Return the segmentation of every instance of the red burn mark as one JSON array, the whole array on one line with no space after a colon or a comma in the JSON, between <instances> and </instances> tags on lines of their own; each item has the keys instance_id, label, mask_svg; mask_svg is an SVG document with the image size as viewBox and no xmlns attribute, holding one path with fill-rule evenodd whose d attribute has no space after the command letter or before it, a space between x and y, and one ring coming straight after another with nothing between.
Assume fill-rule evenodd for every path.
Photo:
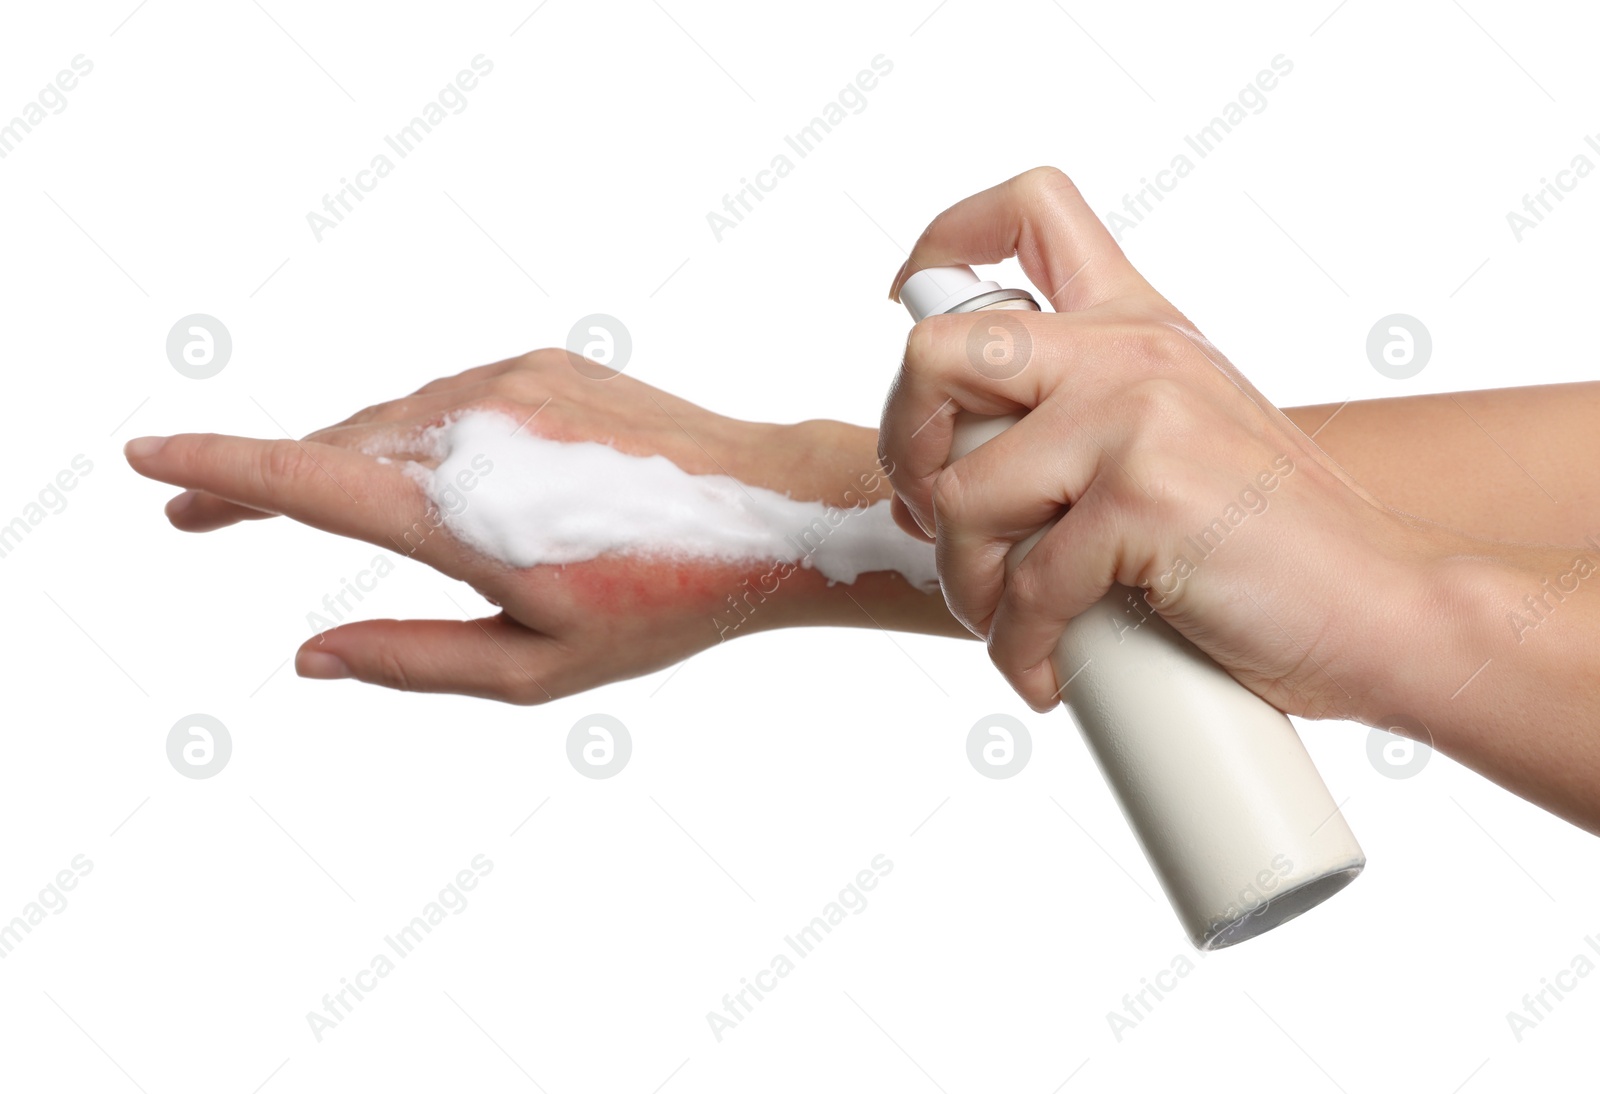
<instances>
[{"instance_id":1,"label":"red burn mark","mask_svg":"<svg viewBox=\"0 0 1600 1094\"><path fill-rule=\"evenodd\" d=\"M560 580L576 601L610 609L634 608L647 609L691 607L711 613L725 609L730 597L738 599L758 589L769 599L805 595L828 584L815 570L796 569L780 580L787 568L774 561L756 561L737 564L704 560L614 556L560 567Z\"/></svg>"}]
</instances>

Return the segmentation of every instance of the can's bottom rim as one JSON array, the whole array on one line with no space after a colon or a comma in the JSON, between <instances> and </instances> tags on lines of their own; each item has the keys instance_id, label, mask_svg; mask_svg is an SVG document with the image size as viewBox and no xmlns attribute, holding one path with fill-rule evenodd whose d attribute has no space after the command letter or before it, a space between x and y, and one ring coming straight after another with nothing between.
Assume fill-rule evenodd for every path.
<instances>
[{"instance_id":1,"label":"can's bottom rim","mask_svg":"<svg viewBox=\"0 0 1600 1094\"><path fill-rule=\"evenodd\" d=\"M1214 924L1203 937L1195 941L1199 951L1210 951L1225 948L1261 935L1297 917L1338 893L1360 874L1365 865L1365 859L1347 866L1330 871L1278 893L1256 908L1238 918Z\"/></svg>"}]
</instances>

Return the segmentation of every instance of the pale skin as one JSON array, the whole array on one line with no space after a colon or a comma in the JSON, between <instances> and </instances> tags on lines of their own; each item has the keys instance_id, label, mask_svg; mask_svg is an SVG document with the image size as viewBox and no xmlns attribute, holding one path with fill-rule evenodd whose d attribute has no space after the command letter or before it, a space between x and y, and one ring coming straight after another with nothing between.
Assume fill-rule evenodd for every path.
<instances>
[{"instance_id":1,"label":"pale skin","mask_svg":"<svg viewBox=\"0 0 1600 1094\"><path fill-rule=\"evenodd\" d=\"M837 624L985 638L994 664L1035 710L1060 702L1048 656L1067 621L1118 582L1145 589L1151 606L1246 686L1289 714L1426 730L1435 748L1584 829L1600 834L1600 555L1584 538L1600 535L1600 382L1276 409L1135 271L1062 173L1039 168L957 204L929 225L890 289L919 267L1018 259L1051 313L1018 313L1034 344L1025 368L1002 381L971 367L966 336L983 315L934 316L913 328L879 431L821 419L786 426L738 421L702 409L622 374L599 381L574 369L565 351L543 350L446 378L297 441L188 434L129 442L127 459L141 475L186 488L166 509L175 527L196 533L277 514L406 554L470 584L503 610L483 620L373 620L336 627L302 644L295 662L300 675L533 704L660 669L723 640L778 627ZM935 542L944 593L923 594L890 572L831 586L812 570L799 570L768 597L748 598L746 581L772 566L696 565L623 557L517 571L474 553L432 525L422 493L399 469L361 451L376 441L402 445L391 457L428 460L403 446L421 428L466 407L494 407L554 439L601 440L630 453L665 455L692 473L723 473L803 499L846 505L863 493L892 504L903 529ZM1189 571L1173 569L1193 537L1286 456L1294 470L1277 478L1264 507ZM1025 414L1021 424L962 459L949 461L951 419L961 411ZM1011 545L1066 510L1008 582L1001 561Z\"/></svg>"}]
</instances>

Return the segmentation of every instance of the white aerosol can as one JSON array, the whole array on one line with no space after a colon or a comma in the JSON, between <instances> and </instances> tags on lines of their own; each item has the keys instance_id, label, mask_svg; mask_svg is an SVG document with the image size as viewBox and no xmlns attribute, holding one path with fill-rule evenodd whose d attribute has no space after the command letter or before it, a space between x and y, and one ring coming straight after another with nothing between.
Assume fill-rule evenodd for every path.
<instances>
[{"instance_id":1,"label":"white aerosol can","mask_svg":"<svg viewBox=\"0 0 1600 1094\"><path fill-rule=\"evenodd\" d=\"M1141 591L1115 584L1105 598L1071 621L1051 659L1065 702L1195 948L1208 951L1245 941L1290 920L1338 892L1361 872L1366 859L1288 717L1242 685L1152 610ZM899 295L915 321L940 313L1040 309L1030 293L981 280L966 266L923 269L906 280ZM951 461L963 456L1019 420L1016 416L983 416L962 412L956 418ZM1050 525L1016 544L1006 560L1009 574ZM998 341L1015 335L999 322L988 335Z\"/></svg>"}]
</instances>

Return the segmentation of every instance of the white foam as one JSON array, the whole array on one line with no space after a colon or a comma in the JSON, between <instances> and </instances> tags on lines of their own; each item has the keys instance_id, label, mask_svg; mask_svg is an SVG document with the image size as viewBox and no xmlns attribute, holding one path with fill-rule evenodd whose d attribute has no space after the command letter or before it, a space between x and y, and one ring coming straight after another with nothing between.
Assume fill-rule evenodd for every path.
<instances>
[{"instance_id":1,"label":"white foam","mask_svg":"<svg viewBox=\"0 0 1600 1094\"><path fill-rule=\"evenodd\" d=\"M814 568L832 582L852 583L863 573L893 570L924 591L938 587L933 547L904 533L894 524L887 502L870 503L858 489L839 508L800 500L723 475L691 475L663 456L635 457L598 442L559 442L520 431L516 420L494 411L473 410L429 431L428 443L441 455L435 469L412 463L406 469L438 507L453 535L486 554L517 568L580 562L615 553L735 562L774 561Z\"/></svg>"}]
</instances>

